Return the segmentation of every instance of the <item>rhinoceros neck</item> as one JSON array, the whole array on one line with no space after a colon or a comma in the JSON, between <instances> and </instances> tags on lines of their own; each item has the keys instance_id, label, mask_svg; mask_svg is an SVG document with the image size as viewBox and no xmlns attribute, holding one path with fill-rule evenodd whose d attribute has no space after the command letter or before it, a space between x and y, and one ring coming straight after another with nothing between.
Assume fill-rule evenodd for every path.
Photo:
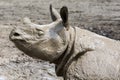
<instances>
[{"instance_id":1,"label":"rhinoceros neck","mask_svg":"<svg viewBox=\"0 0 120 80\"><path fill-rule=\"evenodd\" d=\"M72 54L74 49L72 48L74 48L74 44L76 31L74 27L70 27L69 29L69 33L68 37L69 35L69 40L68 45L65 51L64 52L55 62L58 62L54 64L56 64L56 73L58 76L62 76L63 74L63 69L65 65L69 59L71 55L71 52Z\"/></svg>"},{"instance_id":2,"label":"rhinoceros neck","mask_svg":"<svg viewBox=\"0 0 120 80\"><path fill-rule=\"evenodd\" d=\"M83 30L77 27L71 27L69 31L69 36L70 36L68 45L66 50L61 56L60 58L59 56L59 60L58 63L56 65L56 73L58 76L62 76L66 74L67 73L65 73L67 69L69 66L69 65L73 59L78 57L82 55L88 51L90 51L94 50L94 47L90 46L86 46L88 45L92 45L92 43L86 43L86 45L84 44L84 40L88 38L83 39L81 39L85 37L81 37L85 35L88 37L87 35L89 34L93 34L92 33L88 31L86 33L86 30Z\"/></svg>"}]
</instances>

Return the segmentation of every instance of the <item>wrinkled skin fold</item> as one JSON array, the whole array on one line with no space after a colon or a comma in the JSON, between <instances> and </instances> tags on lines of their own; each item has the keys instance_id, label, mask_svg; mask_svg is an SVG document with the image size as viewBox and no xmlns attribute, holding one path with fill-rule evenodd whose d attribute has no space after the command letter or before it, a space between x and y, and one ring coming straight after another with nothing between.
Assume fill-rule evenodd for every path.
<instances>
[{"instance_id":1,"label":"wrinkled skin fold","mask_svg":"<svg viewBox=\"0 0 120 80\"><path fill-rule=\"evenodd\" d=\"M10 39L16 46L19 49L29 56L37 58L48 61L55 64L56 66L56 73L58 76L62 76L65 80L119 80L120 78L120 42L118 41L107 38L86 30L78 28L79 27L72 27L69 25L68 12L68 8L65 6L62 7L59 14L50 4L50 11L51 17L53 21L52 23L44 25L39 25L32 22L31 22L29 18L24 18L23 22L25 26L20 28L16 28L12 30L9 37Z\"/></svg>"}]
</instances>

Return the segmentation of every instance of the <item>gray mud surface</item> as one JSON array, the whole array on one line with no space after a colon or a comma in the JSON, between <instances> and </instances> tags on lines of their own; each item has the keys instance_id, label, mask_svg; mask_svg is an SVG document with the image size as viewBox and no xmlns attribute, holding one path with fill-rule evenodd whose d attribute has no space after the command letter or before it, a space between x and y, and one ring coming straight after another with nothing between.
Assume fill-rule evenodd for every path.
<instances>
[{"instance_id":1,"label":"gray mud surface","mask_svg":"<svg viewBox=\"0 0 120 80\"><path fill-rule=\"evenodd\" d=\"M9 41L9 34L12 29L16 26L22 26L21 22L23 17L27 17L31 18L32 21L39 24L44 24L52 22L50 18L49 7L50 3L51 4L59 11L62 6L64 5L68 6L69 12L69 17L70 23L72 26L76 26L90 30L104 36L106 36L113 39L120 40L120 0L0 0L0 80L61 80L55 74L54 65L47 62L45 62L41 60L34 59L30 57L29 57L22 52L17 49L12 42Z\"/></svg>"}]
</instances>

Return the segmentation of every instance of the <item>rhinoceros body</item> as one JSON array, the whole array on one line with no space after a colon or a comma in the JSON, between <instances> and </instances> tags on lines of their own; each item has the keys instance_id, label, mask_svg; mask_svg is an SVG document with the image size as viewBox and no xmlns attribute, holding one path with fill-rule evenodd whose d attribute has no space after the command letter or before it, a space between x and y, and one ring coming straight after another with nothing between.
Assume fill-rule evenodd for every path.
<instances>
[{"instance_id":1,"label":"rhinoceros body","mask_svg":"<svg viewBox=\"0 0 120 80\"><path fill-rule=\"evenodd\" d=\"M17 47L28 55L32 57L34 57L49 61L57 66L55 70L57 75L59 76L63 76L65 80L119 80L120 78L120 42L104 37L89 31L76 27L72 27L69 25L68 18L68 12L67 7L63 7L60 12L60 14L51 6L50 5L50 9L52 20L54 21L50 24L44 25L38 25L33 23L27 18L23 19L26 27L13 29L10 35L10 40L14 42Z\"/></svg>"},{"instance_id":2,"label":"rhinoceros body","mask_svg":"<svg viewBox=\"0 0 120 80\"><path fill-rule=\"evenodd\" d=\"M62 65L63 63L63 71L65 71L63 75L64 75L65 79L66 80L119 80L120 78L120 47L120 42L104 37L91 32L86 30L81 29L76 27L75 30L75 36L73 45L74 47L71 52L72 52L70 56L70 57L64 65L64 62L60 64ZM67 60L67 57L66 58Z\"/></svg>"}]
</instances>

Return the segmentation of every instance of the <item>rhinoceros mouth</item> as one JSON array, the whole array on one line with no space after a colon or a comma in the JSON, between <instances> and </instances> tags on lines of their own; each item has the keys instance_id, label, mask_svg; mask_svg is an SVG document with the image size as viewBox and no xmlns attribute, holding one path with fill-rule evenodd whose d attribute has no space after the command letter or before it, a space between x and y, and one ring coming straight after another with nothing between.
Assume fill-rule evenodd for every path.
<instances>
[{"instance_id":1,"label":"rhinoceros mouth","mask_svg":"<svg viewBox=\"0 0 120 80\"><path fill-rule=\"evenodd\" d=\"M19 39L15 39L10 41L13 41L14 43L19 42L17 43L22 42L27 42L25 40Z\"/></svg>"},{"instance_id":2,"label":"rhinoceros mouth","mask_svg":"<svg viewBox=\"0 0 120 80\"><path fill-rule=\"evenodd\" d=\"M32 45L28 43L24 40L17 40L17 39L13 41L15 43L16 47L17 47L21 50L23 51L23 49L30 50L31 50L31 47Z\"/></svg>"}]
</instances>

